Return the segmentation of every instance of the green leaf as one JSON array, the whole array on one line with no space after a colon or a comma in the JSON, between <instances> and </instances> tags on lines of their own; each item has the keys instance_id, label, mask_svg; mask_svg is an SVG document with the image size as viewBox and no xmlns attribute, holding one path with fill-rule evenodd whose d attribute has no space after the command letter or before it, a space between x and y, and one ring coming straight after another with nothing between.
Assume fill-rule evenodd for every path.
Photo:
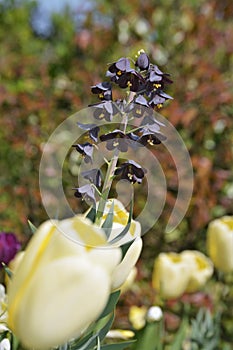
<instances>
[{"instance_id":1,"label":"green leaf","mask_svg":"<svg viewBox=\"0 0 233 350\"><path fill-rule=\"evenodd\" d=\"M135 240L131 241L121 246L120 246L122 253L122 261L127 252L130 247L134 241Z\"/></svg>"},{"instance_id":2,"label":"green leaf","mask_svg":"<svg viewBox=\"0 0 233 350\"><path fill-rule=\"evenodd\" d=\"M2 262L3 263L1 263L5 272L9 278L12 278L13 274L13 273L6 264Z\"/></svg>"},{"instance_id":3,"label":"green leaf","mask_svg":"<svg viewBox=\"0 0 233 350\"><path fill-rule=\"evenodd\" d=\"M78 343L71 344L70 348L73 350L89 350L93 349L94 345L95 347L96 341L96 340L98 336L97 334L96 334L92 336L87 340L83 343L82 341L82 344Z\"/></svg>"},{"instance_id":4,"label":"green leaf","mask_svg":"<svg viewBox=\"0 0 233 350\"><path fill-rule=\"evenodd\" d=\"M99 318L100 319L104 317L113 311L119 299L120 295L120 290L116 291L112 293L111 294L109 298L108 302L104 310Z\"/></svg>"},{"instance_id":5,"label":"green leaf","mask_svg":"<svg viewBox=\"0 0 233 350\"><path fill-rule=\"evenodd\" d=\"M120 232L118 236L117 236L112 240L108 243L114 244L112 243L115 243L121 239L121 238L125 236L125 235L129 230L131 224L133 213L133 207L134 203L133 196L132 194L132 199L131 199L129 215L127 224L124 229Z\"/></svg>"},{"instance_id":6,"label":"green leaf","mask_svg":"<svg viewBox=\"0 0 233 350\"><path fill-rule=\"evenodd\" d=\"M113 312L108 316L107 317L108 321L107 322L104 326L105 327L102 327L98 334L99 337L101 341L103 340L110 329L114 320L114 312Z\"/></svg>"},{"instance_id":7,"label":"green leaf","mask_svg":"<svg viewBox=\"0 0 233 350\"><path fill-rule=\"evenodd\" d=\"M95 221L96 215L96 207L91 207L91 208L86 217L92 221L93 223Z\"/></svg>"},{"instance_id":8,"label":"green leaf","mask_svg":"<svg viewBox=\"0 0 233 350\"><path fill-rule=\"evenodd\" d=\"M186 336L187 329L189 324L188 321L187 317L184 317L184 318L179 328L179 330L176 335L173 342L172 342L170 350L178 350L182 349L182 344Z\"/></svg>"},{"instance_id":9,"label":"green leaf","mask_svg":"<svg viewBox=\"0 0 233 350\"><path fill-rule=\"evenodd\" d=\"M12 333L11 334L11 350L17 350L19 346L19 341L16 336Z\"/></svg>"},{"instance_id":10,"label":"green leaf","mask_svg":"<svg viewBox=\"0 0 233 350\"><path fill-rule=\"evenodd\" d=\"M33 235L35 233L37 229L32 223L29 219L28 222L28 223L32 233Z\"/></svg>"},{"instance_id":11,"label":"green leaf","mask_svg":"<svg viewBox=\"0 0 233 350\"><path fill-rule=\"evenodd\" d=\"M134 347L133 345L133 350L143 350L141 349L150 350L161 350L163 349L162 345L163 331L163 322L162 320L159 322L148 323L145 328L140 331L139 331L137 336L138 340Z\"/></svg>"},{"instance_id":12,"label":"green leaf","mask_svg":"<svg viewBox=\"0 0 233 350\"><path fill-rule=\"evenodd\" d=\"M5 338L7 338L7 335L8 331L4 331L4 332L0 334L0 341L1 341Z\"/></svg>"},{"instance_id":13,"label":"green leaf","mask_svg":"<svg viewBox=\"0 0 233 350\"><path fill-rule=\"evenodd\" d=\"M100 340L98 336L97 341L97 349L95 350L101 350L100 344Z\"/></svg>"},{"instance_id":14,"label":"green leaf","mask_svg":"<svg viewBox=\"0 0 233 350\"><path fill-rule=\"evenodd\" d=\"M113 221L114 215L114 200L113 200L109 211L107 215L106 219L103 224L102 227L102 228L104 231L107 238L109 238L110 235L112 230Z\"/></svg>"},{"instance_id":15,"label":"green leaf","mask_svg":"<svg viewBox=\"0 0 233 350\"><path fill-rule=\"evenodd\" d=\"M131 345L136 342L136 340L132 340L130 341L118 343L113 343L105 345L103 345L101 346L101 350L123 350L127 348ZM143 347L143 348L139 349L142 350L148 350L148 349Z\"/></svg>"}]
</instances>

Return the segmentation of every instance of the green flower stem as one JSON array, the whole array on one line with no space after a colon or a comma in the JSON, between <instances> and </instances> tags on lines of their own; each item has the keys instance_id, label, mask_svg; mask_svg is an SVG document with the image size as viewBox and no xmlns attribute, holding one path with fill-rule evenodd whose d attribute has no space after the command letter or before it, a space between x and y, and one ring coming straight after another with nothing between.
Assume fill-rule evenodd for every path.
<instances>
[{"instance_id":1,"label":"green flower stem","mask_svg":"<svg viewBox=\"0 0 233 350\"><path fill-rule=\"evenodd\" d=\"M117 149L114 156L113 157L108 165L108 167L104 183L102 191L102 196L100 199L97 213L96 218L96 224L100 224L100 223L105 207L108 197L112 183L114 174L117 164L119 156L119 150Z\"/></svg>"},{"instance_id":2,"label":"green flower stem","mask_svg":"<svg viewBox=\"0 0 233 350\"><path fill-rule=\"evenodd\" d=\"M116 167L117 167L117 163L119 158L119 153L120 153L118 149L116 149L113 157L108 165L108 167L105 179L102 190L102 195L100 199L95 222L98 226L100 224L101 220L109 194L112 184ZM125 134L126 130L128 121L128 115L125 113L123 113L122 120L122 122L120 126L120 128ZM136 93L130 92L127 102L128 104L132 101L135 94Z\"/></svg>"}]
</instances>

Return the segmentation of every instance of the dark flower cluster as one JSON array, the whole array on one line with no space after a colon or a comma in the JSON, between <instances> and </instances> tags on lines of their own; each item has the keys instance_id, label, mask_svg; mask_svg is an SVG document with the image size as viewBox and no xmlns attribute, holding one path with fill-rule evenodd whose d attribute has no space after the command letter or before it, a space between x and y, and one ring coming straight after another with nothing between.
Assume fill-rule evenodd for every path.
<instances>
[{"instance_id":1,"label":"dark flower cluster","mask_svg":"<svg viewBox=\"0 0 233 350\"><path fill-rule=\"evenodd\" d=\"M128 58L121 58L116 62L109 65L106 75L110 80L110 82L102 82L91 87L92 93L98 96L100 102L90 105L94 108L93 117L98 120L112 121L115 115L127 115L131 118L141 118L140 126L133 130L128 130L127 125L120 124L117 128L107 133L100 135L100 128L95 124L84 124L78 123L79 127L87 132L89 137L89 142L82 143L73 145L82 156L86 163L92 163L92 159L94 146L98 141L105 142L108 151L127 152L130 146L133 148L157 145L166 140L166 137L161 133L160 128L163 124L157 121L153 115L154 109L160 109L164 102L173 98L163 91L166 85L172 83L169 74L163 72L155 65L151 63L148 55L144 52L139 52L139 55L132 69L131 62ZM94 203L96 190L100 189L102 181L102 176L99 169L92 169L81 174L85 179L89 181L89 184L75 188L75 196L85 198ZM133 160L128 160L115 169L113 175L118 176L133 183L141 183L145 175L146 170ZM115 84L120 88L130 90L130 98L121 100L113 100L112 85Z\"/></svg>"}]
</instances>

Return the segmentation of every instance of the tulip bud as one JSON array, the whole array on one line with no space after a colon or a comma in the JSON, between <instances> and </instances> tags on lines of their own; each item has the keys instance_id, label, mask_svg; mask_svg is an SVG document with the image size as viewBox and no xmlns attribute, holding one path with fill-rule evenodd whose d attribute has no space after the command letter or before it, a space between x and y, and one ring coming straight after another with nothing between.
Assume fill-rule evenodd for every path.
<instances>
[{"instance_id":1,"label":"tulip bud","mask_svg":"<svg viewBox=\"0 0 233 350\"><path fill-rule=\"evenodd\" d=\"M210 277L212 276L213 272L213 265L210 259L208 259L205 255L198 251L195 251L187 250L185 251L184 251L180 254L181 258L189 267L190 277L185 292L190 293L196 292L202 288Z\"/></svg>"},{"instance_id":2,"label":"tulip bud","mask_svg":"<svg viewBox=\"0 0 233 350\"><path fill-rule=\"evenodd\" d=\"M180 255L175 253L163 253L159 254L159 255L155 261L153 273L152 278L152 284L155 289L160 293L160 296L166 299L174 299L180 297L185 291L187 287L190 278L189 267L182 259Z\"/></svg>"},{"instance_id":3,"label":"tulip bud","mask_svg":"<svg viewBox=\"0 0 233 350\"><path fill-rule=\"evenodd\" d=\"M117 199L109 199L106 204L101 223L102 224L106 218L112 204L112 201L114 200L113 221L112 229L110 234L109 241L113 240L116 237L121 233L127 224L128 222L129 214L122 203L118 200ZM133 240L138 237L140 237L141 231L141 226L139 222L135 220L132 220L131 223L129 230L120 241L121 246L122 245Z\"/></svg>"},{"instance_id":4,"label":"tulip bud","mask_svg":"<svg viewBox=\"0 0 233 350\"><path fill-rule=\"evenodd\" d=\"M207 232L207 248L209 255L217 269L225 273L232 272L233 270L233 216L223 216L222 218L214 220L209 224Z\"/></svg>"}]
</instances>

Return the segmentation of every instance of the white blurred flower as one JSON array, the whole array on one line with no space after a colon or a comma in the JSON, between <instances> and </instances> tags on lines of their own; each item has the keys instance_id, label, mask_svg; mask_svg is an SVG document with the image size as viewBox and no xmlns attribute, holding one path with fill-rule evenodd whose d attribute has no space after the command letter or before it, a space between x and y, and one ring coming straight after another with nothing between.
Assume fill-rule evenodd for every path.
<instances>
[{"instance_id":1,"label":"white blurred flower","mask_svg":"<svg viewBox=\"0 0 233 350\"><path fill-rule=\"evenodd\" d=\"M1 283L0 285L0 332L2 332L8 330L8 328L6 324L8 315L7 312L7 296L5 292L5 288Z\"/></svg>"},{"instance_id":2,"label":"white blurred flower","mask_svg":"<svg viewBox=\"0 0 233 350\"><path fill-rule=\"evenodd\" d=\"M4 339L0 342L0 350L10 350L11 347L9 339L6 338Z\"/></svg>"},{"instance_id":3,"label":"white blurred flower","mask_svg":"<svg viewBox=\"0 0 233 350\"><path fill-rule=\"evenodd\" d=\"M147 313L147 314L146 318L148 322L153 322L160 321L162 319L163 315L162 309L160 307L156 306L151 306L153 307L150 307Z\"/></svg>"}]
</instances>

